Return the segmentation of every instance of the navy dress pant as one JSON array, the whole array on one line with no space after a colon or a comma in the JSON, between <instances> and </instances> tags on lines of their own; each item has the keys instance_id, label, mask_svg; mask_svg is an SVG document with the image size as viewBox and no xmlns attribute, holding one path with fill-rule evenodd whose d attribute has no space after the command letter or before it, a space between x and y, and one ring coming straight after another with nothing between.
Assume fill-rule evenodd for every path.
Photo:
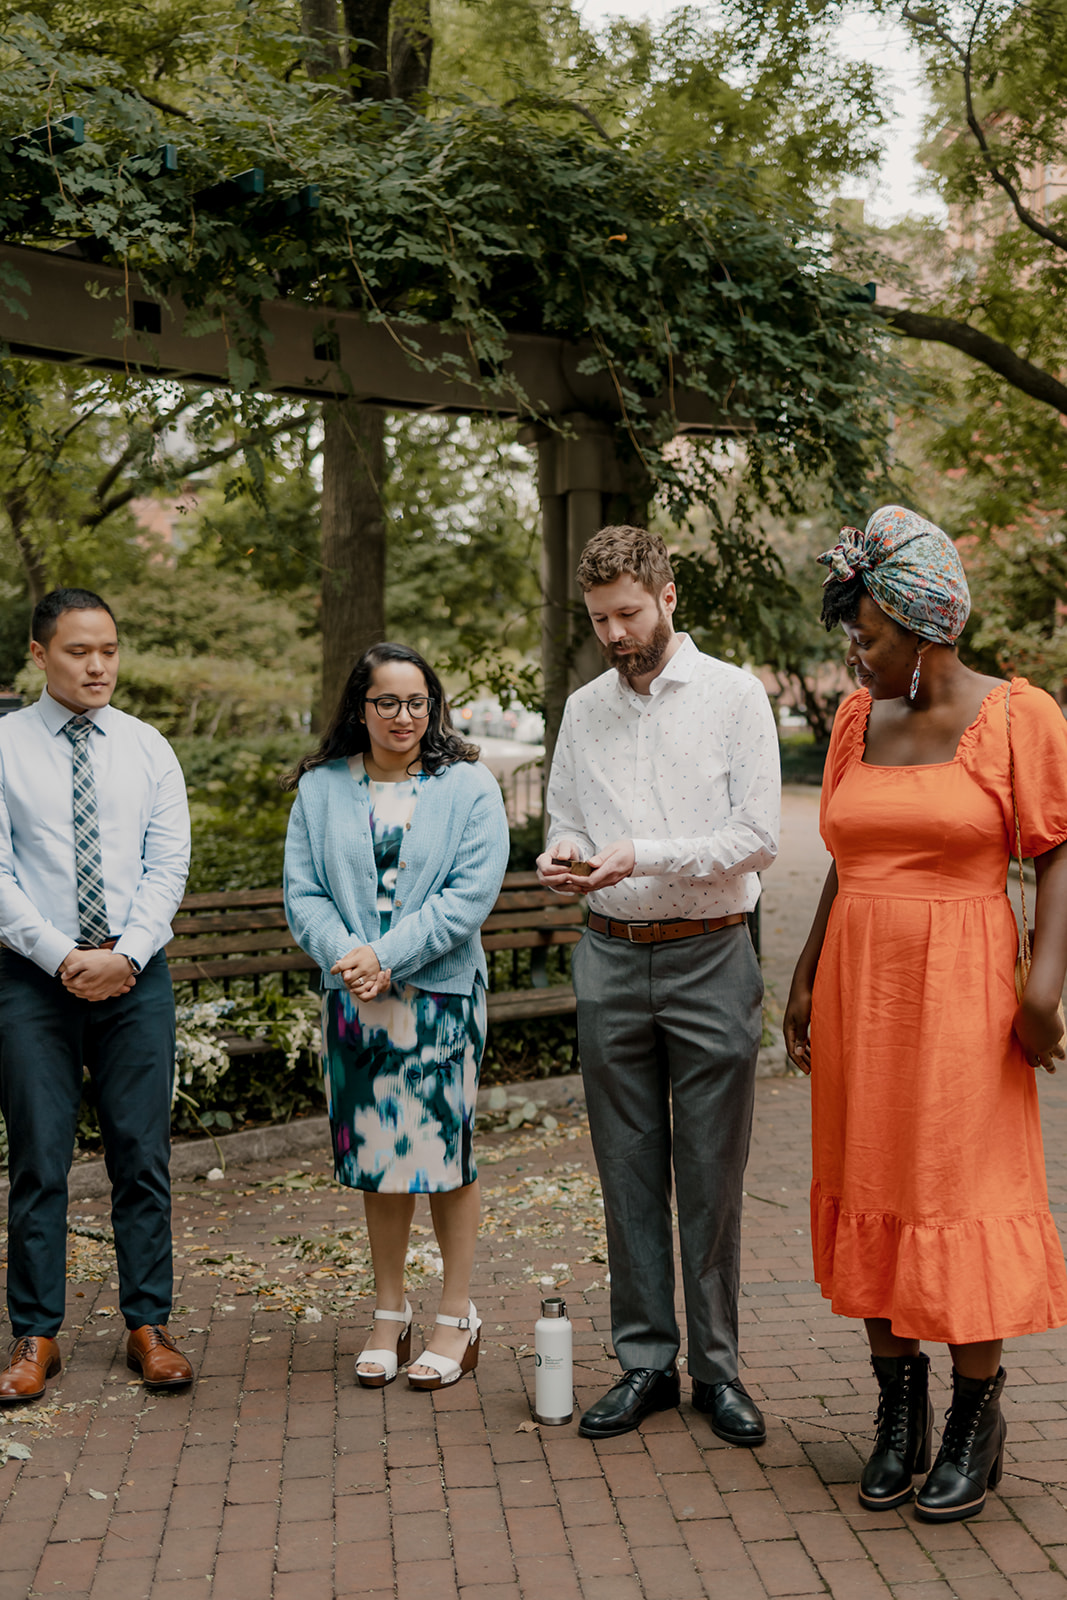
<instances>
[{"instance_id":1,"label":"navy dress pant","mask_svg":"<svg viewBox=\"0 0 1067 1600\"><path fill-rule=\"evenodd\" d=\"M112 1192L112 1216L120 1289L120 1306L128 1328L167 1323L171 1311L173 1283L169 1157L175 1038L174 1002L168 967L162 951L147 963L128 994L93 1004L70 995L58 979L12 951L0 951L0 1105L8 1132L10 1155L8 1306L13 1336L56 1336L65 1315L67 1180L73 1156L84 1066L92 1077Z\"/></svg>"}]
</instances>

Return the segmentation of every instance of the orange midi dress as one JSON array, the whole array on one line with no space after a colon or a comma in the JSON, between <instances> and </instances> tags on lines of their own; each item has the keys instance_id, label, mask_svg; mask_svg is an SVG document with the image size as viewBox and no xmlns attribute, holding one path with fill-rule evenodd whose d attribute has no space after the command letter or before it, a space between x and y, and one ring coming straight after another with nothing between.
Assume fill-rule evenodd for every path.
<instances>
[{"instance_id":1,"label":"orange midi dress","mask_svg":"<svg viewBox=\"0 0 1067 1600\"><path fill-rule=\"evenodd\" d=\"M1017 928L1005 887L1014 832L1003 685L989 693L950 763L882 768L863 761L870 697L864 689L845 699L836 717L824 778L820 827L840 879L814 984L811 1026L813 1130L812 1232L815 1276L836 1313L889 1320L897 1336L961 1344L1023 1335L1067 1323L1067 1276L1061 1244L1049 1210L1035 1075L1012 1032ZM1052 698L1019 678L1013 681L1009 713L1024 856L1039 855L1067 839L1067 724Z\"/></svg>"}]
</instances>

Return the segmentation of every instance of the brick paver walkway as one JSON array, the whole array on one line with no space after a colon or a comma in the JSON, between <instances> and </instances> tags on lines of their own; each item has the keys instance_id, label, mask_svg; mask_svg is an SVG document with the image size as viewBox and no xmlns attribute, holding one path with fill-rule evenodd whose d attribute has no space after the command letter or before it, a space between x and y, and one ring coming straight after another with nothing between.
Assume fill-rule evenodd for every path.
<instances>
[{"instance_id":1,"label":"brick paver walkway","mask_svg":"<svg viewBox=\"0 0 1067 1600\"><path fill-rule=\"evenodd\" d=\"M347 1307L367 1278L358 1202L328 1184L325 1161L288 1175L260 1166L177 1189L181 1315L174 1321L202 1375L190 1395L148 1396L125 1368L103 1202L77 1204L64 1372L42 1405L0 1419L0 1438L32 1453L0 1468L0 1597L92 1595L107 1600L321 1600L347 1595L513 1600L528 1596L597 1600L744 1600L829 1593L837 1600L1048 1599L1067 1595L1067 1333L1019 1341L1009 1349L1009 1471L981 1520L938 1528L918 1524L909 1510L877 1516L860 1512L854 1488L871 1428L872 1382L858 1329L830 1315L810 1281L806 1206L808 1086L799 1079L760 1082L756 1134L748 1178L742 1312L745 1377L768 1411L769 1442L756 1452L724 1447L689 1405L649 1420L639 1433L594 1448L569 1428L531 1428L532 1327L544 1281L563 1285L576 1329L578 1403L590 1402L609 1382L607 1294L589 1146L580 1112L561 1113L556 1129L488 1134L481 1143L489 1216L475 1292L486 1330L478 1374L434 1398L405 1389L360 1390L351 1373L366 1321ZM1056 1214L1067 1206L1067 1075L1041 1082ZM433 1314L432 1235L421 1233L417 1311ZM945 1406L946 1353L933 1350L939 1412Z\"/></svg>"}]
</instances>

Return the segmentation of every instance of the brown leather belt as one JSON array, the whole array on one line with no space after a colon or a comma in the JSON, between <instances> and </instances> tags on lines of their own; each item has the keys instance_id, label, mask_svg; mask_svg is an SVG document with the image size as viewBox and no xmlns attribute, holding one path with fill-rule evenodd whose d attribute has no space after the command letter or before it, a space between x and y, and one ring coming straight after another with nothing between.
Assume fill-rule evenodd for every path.
<instances>
[{"instance_id":1,"label":"brown leather belt","mask_svg":"<svg viewBox=\"0 0 1067 1600\"><path fill-rule=\"evenodd\" d=\"M700 920L671 920L659 922L631 922L613 921L591 911L588 916L588 926L599 933L641 944L661 942L694 937L746 922L746 914L739 913L717 918Z\"/></svg>"}]
</instances>

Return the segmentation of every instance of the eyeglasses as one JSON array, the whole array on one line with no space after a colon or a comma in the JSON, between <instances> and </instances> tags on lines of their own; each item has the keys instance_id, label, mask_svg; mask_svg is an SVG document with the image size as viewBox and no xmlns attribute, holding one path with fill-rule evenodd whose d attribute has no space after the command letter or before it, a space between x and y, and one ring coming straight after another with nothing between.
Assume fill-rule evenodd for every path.
<instances>
[{"instance_id":1,"label":"eyeglasses","mask_svg":"<svg viewBox=\"0 0 1067 1600\"><path fill-rule=\"evenodd\" d=\"M404 700L397 697L388 695L368 699L366 703L373 706L379 717L385 720L395 719L400 713L401 708L406 708L413 719L417 720L428 716L430 704L429 696L419 695Z\"/></svg>"}]
</instances>

